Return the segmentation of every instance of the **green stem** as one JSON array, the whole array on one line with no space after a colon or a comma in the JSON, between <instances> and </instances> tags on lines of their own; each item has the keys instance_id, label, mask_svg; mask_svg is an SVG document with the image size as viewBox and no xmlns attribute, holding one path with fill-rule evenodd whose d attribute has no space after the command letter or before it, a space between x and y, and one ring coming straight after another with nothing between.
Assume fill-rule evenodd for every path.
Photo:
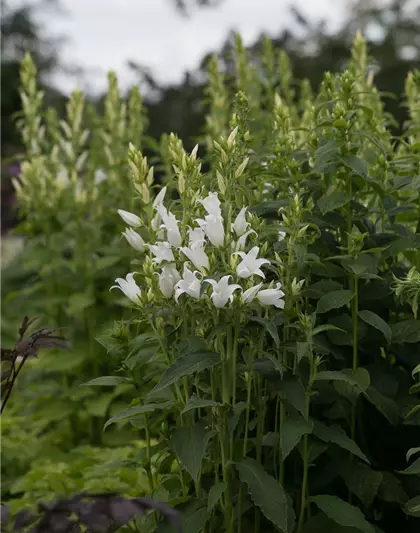
<instances>
[{"instance_id":1,"label":"green stem","mask_svg":"<svg viewBox=\"0 0 420 533\"><path fill-rule=\"evenodd\" d=\"M284 482L284 461L281 448L281 441L279 437L279 480L282 485ZM285 408L284 403L281 398L279 401L279 436L280 436L285 418Z\"/></svg>"},{"instance_id":2,"label":"green stem","mask_svg":"<svg viewBox=\"0 0 420 533\"><path fill-rule=\"evenodd\" d=\"M356 371L358 367L358 280L357 276L354 276L353 281L353 291L352 310L353 332L353 371Z\"/></svg>"},{"instance_id":3,"label":"green stem","mask_svg":"<svg viewBox=\"0 0 420 533\"><path fill-rule=\"evenodd\" d=\"M301 533L305 517L305 513L307 504L307 497L308 475L309 465L308 434L305 433L303 441L303 474L301 490L300 509L297 532ZM307 390L306 396L305 411L306 419L309 419L310 396Z\"/></svg>"}]
</instances>

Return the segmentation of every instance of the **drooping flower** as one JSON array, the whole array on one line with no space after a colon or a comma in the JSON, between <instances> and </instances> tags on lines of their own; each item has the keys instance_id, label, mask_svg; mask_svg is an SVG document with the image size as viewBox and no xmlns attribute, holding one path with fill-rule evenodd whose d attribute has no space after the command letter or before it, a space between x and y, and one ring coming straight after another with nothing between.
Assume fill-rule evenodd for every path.
<instances>
[{"instance_id":1,"label":"drooping flower","mask_svg":"<svg viewBox=\"0 0 420 533\"><path fill-rule=\"evenodd\" d=\"M241 297L242 302L245 303L250 303L254 300L263 284L262 282L252 287L251 287L244 292L243 293Z\"/></svg>"},{"instance_id":2,"label":"drooping flower","mask_svg":"<svg viewBox=\"0 0 420 533\"><path fill-rule=\"evenodd\" d=\"M178 226L178 222L174 214L173 214L164 207L163 204L158 204L156 208L159 214L162 219L164 228L167 230L167 239L172 246L177 247L181 245L182 241L182 237Z\"/></svg>"},{"instance_id":3,"label":"drooping flower","mask_svg":"<svg viewBox=\"0 0 420 533\"><path fill-rule=\"evenodd\" d=\"M174 261L175 259L171 248L171 244L165 241L163 242L158 242L154 245L144 245L148 247L155 257L154 256L153 262L159 264L163 261Z\"/></svg>"},{"instance_id":4,"label":"drooping flower","mask_svg":"<svg viewBox=\"0 0 420 533\"><path fill-rule=\"evenodd\" d=\"M217 216L212 214L208 214L204 219L196 219L196 221L204 232L212 244L217 247L223 246L224 242L224 233L223 220L221 216Z\"/></svg>"},{"instance_id":5,"label":"drooping flower","mask_svg":"<svg viewBox=\"0 0 420 533\"><path fill-rule=\"evenodd\" d=\"M210 192L206 198L198 200L203 206L209 215L213 215L221 218L221 210L220 206L221 204L218 198L218 192Z\"/></svg>"},{"instance_id":6,"label":"drooping flower","mask_svg":"<svg viewBox=\"0 0 420 533\"><path fill-rule=\"evenodd\" d=\"M233 294L235 290L241 289L241 286L237 284L233 284L229 285L229 279L233 276L227 275L221 278L219 282L212 279L207 279L203 281L208 283L212 286L213 290L211 298L216 308L221 308L225 306L229 300L231 303L233 300Z\"/></svg>"},{"instance_id":7,"label":"drooping flower","mask_svg":"<svg viewBox=\"0 0 420 533\"><path fill-rule=\"evenodd\" d=\"M281 288L281 282L277 282L275 288L266 289L258 291L257 298L262 305L272 305L278 308L283 309L285 305L285 301L281 298L284 296L284 292L280 290Z\"/></svg>"},{"instance_id":8,"label":"drooping flower","mask_svg":"<svg viewBox=\"0 0 420 533\"><path fill-rule=\"evenodd\" d=\"M118 209L118 213L125 223L133 227L137 227L141 226L141 222L140 218L136 215L130 212L124 210Z\"/></svg>"},{"instance_id":9,"label":"drooping flower","mask_svg":"<svg viewBox=\"0 0 420 533\"><path fill-rule=\"evenodd\" d=\"M243 207L240 211L232 225L232 229L235 231L236 235L240 236L244 234L247 229L249 225L249 222L247 222L245 216L247 209L246 207Z\"/></svg>"},{"instance_id":10,"label":"drooping flower","mask_svg":"<svg viewBox=\"0 0 420 533\"><path fill-rule=\"evenodd\" d=\"M258 234L253 230L251 229L247 231L242 235L240 236L235 246L235 250L238 251L242 250L244 249L246 245L246 241L247 237L251 234Z\"/></svg>"},{"instance_id":11,"label":"drooping flower","mask_svg":"<svg viewBox=\"0 0 420 533\"><path fill-rule=\"evenodd\" d=\"M164 266L161 273L156 273L159 277L159 287L164 297L169 298L173 295L174 289L176 284L181 278L178 272L174 263L171 263Z\"/></svg>"},{"instance_id":12,"label":"drooping flower","mask_svg":"<svg viewBox=\"0 0 420 533\"><path fill-rule=\"evenodd\" d=\"M205 240L205 234L201 227L197 227L199 228L189 228L188 230L189 242L189 246L196 242Z\"/></svg>"},{"instance_id":13,"label":"drooping flower","mask_svg":"<svg viewBox=\"0 0 420 533\"><path fill-rule=\"evenodd\" d=\"M191 262L196 268L200 269L203 267L209 270L209 259L204 249L204 240L196 241L191 244L190 247L181 247L180 249L183 254L186 255Z\"/></svg>"},{"instance_id":14,"label":"drooping flower","mask_svg":"<svg viewBox=\"0 0 420 533\"><path fill-rule=\"evenodd\" d=\"M195 299L200 299L201 284L201 280L197 277L198 271L192 272L184 262L183 278L175 284L175 301L178 301L179 297L184 293L188 294L190 296Z\"/></svg>"},{"instance_id":15,"label":"drooping flower","mask_svg":"<svg viewBox=\"0 0 420 533\"><path fill-rule=\"evenodd\" d=\"M122 232L122 234L126 239L131 246L136 250L142 252L144 251L145 244L143 239L140 234L136 232L131 228L126 228L124 232Z\"/></svg>"},{"instance_id":16,"label":"drooping flower","mask_svg":"<svg viewBox=\"0 0 420 533\"><path fill-rule=\"evenodd\" d=\"M111 290L115 288L120 289L129 299L135 303L137 303L138 297L140 296L141 292L140 288L139 288L134 279L134 273L128 273L126 279L118 278L114 281L118 284L113 286L109 289Z\"/></svg>"},{"instance_id":17,"label":"drooping flower","mask_svg":"<svg viewBox=\"0 0 420 533\"><path fill-rule=\"evenodd\" d=\"M242 278L246 279L254 275L261 276L259 277L265 278L265 274L261 271L260 267L265 264L270 264L269 260L261 258L257 260L257 256L259 252L259 247L255 246L248 253L242 252L235 252L235 254L239 254L242 259L241 263L237 267L237 275Z\"/></svg>"},{"instance_id":18,"label":"drooping flower","mask_svg":"<svg viewBox=\"0 0 420 533\"><path fill-rule=\"evenodd\" d=\"M156 209L158 205L162 205L166 192L167 188L166 186L162 188L155 198L152 205Z\"/></svg>"}]
</instances>

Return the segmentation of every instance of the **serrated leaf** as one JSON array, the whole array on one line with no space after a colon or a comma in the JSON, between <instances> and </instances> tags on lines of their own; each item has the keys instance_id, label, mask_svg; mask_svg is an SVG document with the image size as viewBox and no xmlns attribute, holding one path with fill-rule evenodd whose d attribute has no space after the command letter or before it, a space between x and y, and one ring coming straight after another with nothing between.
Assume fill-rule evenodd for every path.
<instances>
[{"instance_id":1,"label":"serrated leaf","mask_svg":"<svg viewBox=\"0 0 420 533\"><path fill-rule=\"evenodd\" d=\"M281 484L268 474L258 462L250 458L245 458L235 462L241 481L247 484L249 493L255 505L257 505L268 519L284 533L292 533L293 527L289 527L289 523L294 524L295 519L293 509L288 503L286 495Z\"/></svg>"},{"instance_id":2,"label":"serrated leaf","mask_svg":"<svg viewBox=\"0 0 420 533\"><path fill-rule=\"evenodd\" d=\"M135 405L127 408L122 411L117 415L111 418L105 423L104 428L105 429L112 424L119 421L137 417L144 414L152 412L156 410L163 410L172 407L173 403L172 401L167 401L169 402L153 403L142 405Z\"/></svg>"},{"instance_id":3,"label":"serrated leaf","mask_svg":"<svg viewBox=\"0 0 420 533\"><path fill-rule=\"evenodd\" d=\"M408 467L404 470L398 472L402 474L413 475L420 474L420 458L418 458Z\"/></svg>"},{"instance_id":4,"label":"serrated leaf","mask_svg":"<svg viewBox=\"0 0 420 533\"><path fill-rule=\"evenodd\" d=\"M363 178L366 178L368 174L368 168L366 162L359 158L353 155L345 155L342 159L345 164L352 169L355 174Z\"/></svg>"},{"instance_id":5,"label":"serrated leaf","mask_svg":"<svg viewBox=\"0 0 420 533\"><path fill-rule=\"evenodd\" d=\"M327 331L333 331L344 332L346 331L341 328L337 327L331 324L326 324L318 326L312 331L312 336L314 336L322 332Z\"/></svg>"},{"instance_id":6,"label":"serrated leaf","mask_svg":"<svg viewBox=\"0 0 420 533\"><path fill-rule=\"evenodd\" d=\"M161 380L154 388L151 392L156 392L165 388L179 380L180 378L194 374L213 367L220 362L220 355L214 352L193 352L177 359L167 370Z\"/></svg>"},{"instance_id":7,"label":"serrated leaf","mask_svg":"<svg viewBox=\"0 0 420 533\"><path fill-rule=\"evenodd\" d=\"M318 421L315 421L313 433L316 437L325 442L332 443L350 452L363 460L369 464L369 460L354 441L349 437L341 427L336 425L328 426Z\"/></svg>"},{"instance_id":8,"label":"serrated leaf","mask_svg":"<svg viewBox=\"0 0 420 533\"><path fill-rule=\"evenodd\" d=\"M343 206L349 202L350 198L343 192L335 191L324 195L318 200L317 204L322 214L323 215L338 208Z\"/></svg>"},{"instance_id":9,"label":"serrated leaf","mask_svg":"<svg viewBox=\"0 0 420 533\"><path fill-rule=\"evenodd\" d=\"M220 405L220 404L210 399L201 399L195 396L194 396L189 399L189 400L186 406L182 411L181 414L184 414L189 411L195 409L209 407L214 407Z\"/></svg>"},{"instance_id":10,"label":"serrated leaf","mask_svg":"<svg viewBox=\"0 0 420 533\"><path fill-rule=\"evenodd\" d=\"M394 343L415 343L420 342L420 320L409 319L391 325L392 335L392 339Z\"/></svg>"},{"instance_id":11,"label":"serrated leaf","mask_svg":"<svg viewBox=\"0 0 420 533\"><path fill-rule=\"evenodd\" d=\"M369 310L363 310L358 312L358 315L364 322L378 330L382 333L386 340L389 345L392 337L392 332L389 326L381 317Z\"/></svg>"},{"instance_id":12,"label":"serrated leaf","mask_svg":"<svg viewBox=\"0 0 420 533\"><path fill-rule=\"evenodd\" d=\"M398 408L395 402L391 399L383 395L372 386L370 386L364 393L365 398L393 425L397 425L399 416Z\"/></svg>"},{"instance_id":13,"label":"serrated leaf","mask_svg":"<svg viewBox=\"0 0 420 533\"><path fill-rule=\"evenodd\" d=\"M304 358L309 356L310 350L310 343L306 341L302 342L296 342L296 353L297 363L298 363Z\"/></svg>"},{"instance_id":14,"label":"serrated leaf","mask_svg":"<svg viewBox=\"0 0 420 533\"><path fill-rule=\"evenodd\" d=\"M358 497L361 502L368 507L372 504L373 500L377 496L379 488L383 480L383 476L381 472L372 469L363 463L353 462L344 466L340 466L338 470L339 474L345 482L349 490Z\"/></svg>"},{"instance_id":15,"label":"serrated leaf","mask_svg":"<svg viewBox=\"0 0 420 533\"><path fill-rule=\"evenodd\" d=\"M132 379L120 376L101 376L103 377L96 378L89 381L80 385L81 386L114 386L122 384L132 384Z\"/></svg>"},{"instance_id":16,"label":"serrated leaf","mask_svg":"<svg viewBox=\"0 0 420 533\"><path fill-rule=\"evenodd\" d=\"M211 512L219 500L226 489L226 485L223 481L212 486L209 492L208 497L208 503L207 508L208 512Z\"/></svg>"},{"instance_id":17,"label":"serrated leaf","mask_svg":"<svg viewBox=\"0 0 420 533\"><path fill-rule=\"evenodd\" d=\"M277 328L273 321L265 318L257 317L252 317L250 320L257 323L261 324L267 331L270 335L274 341L277 347L279 347L280 343L280 341L278 333Z\"/></svg>"},{"instance_id":18,"label":"serrated leaf","mask_svg":"<svg viewBox=\"0 0 420 533\"><path fill-rule=\"evenodd\" d=\"M312 433L314 425L312 421L296 415L287 417L280 429L280 446L283 460L285 459L300 441L304 435Z\"/></svg>"},{"instance_id":19,"label":"serrated leaf","mask_svg":"<svg viewBox=\"0 0 420 533\"><path fill-rule=\"evenodd\" d=\"M336 381L342 381L359 388L360 392L364 392L369 387L370 383L370 379L369 374L367 370L359 367L355 373L351 369L346 369L346 371L321 371L316 374L315 381L329 380Z\"/></svg>"},{"instance_id":20,"label":"serrated leaf","mask_svg":"<svg viewBox=\"0 0 420 533\"><path fill-rule=\"evenodd\" d=\"M207 431L203 423L198 423L191 427L185 427L177 429L173 434L171 438L171 444L174 451L178 458L188 471L194 480L198 482L202 461L204 457L208 441L211 437L211 433Z\"/></svg>"},{"instance_id":21,"label":"serrated leaf","mask_svg":"<svg viewBox=\"0 0 420 533\"><path fill-rule=\"evenodd\" d=\"M318 303L316 312L320 314L325 313L333 309L338 309L346 305L352 300L353 296L353 292L349 290L340 290L336 291L333 291L322 296Z\"/></svg>"},{"instance_id":22,"label":"serrated leaf","mask_svg":"<svg viewBox=\"0 0 420 533\"><path fill-rule=\"evenodd\" d=\"M296 380L283 380L280 386L288 402L305 418L306 412L306 395L305 390L301 382Z\"/></svg>"},{"instance_id":23,"label":"serrated leaf","mask_svg":"<svg viewBox=\"0 0 420 533\"><path fill-rule=\"evenodd\" d=\"M371 524L367 521L359 509L342 500L336 496L324 495L321 495L310 498L317 506L321 510L330 518L342 526L353 527L365 533L375 533L375 531Z\"/></svg>"}]
</instances>

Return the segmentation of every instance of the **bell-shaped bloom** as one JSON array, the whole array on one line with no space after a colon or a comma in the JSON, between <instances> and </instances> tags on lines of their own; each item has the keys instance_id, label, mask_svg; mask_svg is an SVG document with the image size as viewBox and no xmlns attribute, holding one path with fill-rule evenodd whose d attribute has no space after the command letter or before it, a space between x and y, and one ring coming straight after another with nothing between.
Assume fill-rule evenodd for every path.
<instances>
[{"instance_id":1,"label":"bell-shaped bloom","mask_svg":"<svg viewBox=\"0 0 420 533\"><path fill-rule=\"evenodd\" d=\"M182 241L182 237L178 226L178 222L174 214L173 214L164 207L162 203L156 207L156 208L161 218L163 223L163 227L167 230L167 240L172 246L177 247L181 245Z\"/></svg>"},{"instance_id":2,"label":"bell-shaped bloom","mask_svg":"<svg viewBox=\"0 0 420 533\"><path fill-rule=\"evenodd\" d=\"M162 205L166 192L167 188L166 186L162 188L155 198L152 205L153 205L153 208L157 209L157 206Z\"/></svg>"},{"instance_id":3,"label":"bell-shaped bloom","mask_svg":"<svg viewBox=\"0 0 420 533\"><path fill-rule=\"evenodd\" d=\"M209 259L204 249L204 242L202 239L201 241L197 241L191 244L190 247L181 247L180 249L183 254L186 255L191 262L197 269L201 269L203 266L207 270L209 270Z\"/></svg>"},{"instance_id":4,"label":"bell-shaped bloom","mask_svg":"<svg viewBox=\"0 0 420 533\"><path fill-rule=\"evenodd\" d=\"M220 217L212 214L205 216L205 219L196 219L196 221L204 232L207 237L214 246L218 247L223 246L224 242L224 233L223 220L221 216Z\"/></svg>"},{"instance_id":5,"label":"bell-shaped bloom","mask_svg":"<svg viewBox=\"0 0 420 533\"><path fill-rule=\"evenodd\" d=\"M201 284L201 280L197 277L198 271L191 272L184 262L183 278L175 284L175 301L178 301L179 297L184 293L188 294L190 296L195 299L200 299Z\"/></svg>"},{"instance_id":6,"label":"bell-shaped bloom","mask_svg":"<svg viewBox=\"0 0 420 533\"><path fill-rule=\"evenodd\" d=\"M125 211L120 209L119 208L118 213L125 223L129 225L129 226L136 227L141 226L141 222L140 218L136 215L127 211Z\"/></svg>"},{"instance_id":7,"label":"bell-shaped bloom","mask_svg":"<svg viewBox=\"0 0 420 533\"><path fill-rule=\"evenodd\" d=\"M241 299L243 303L250 303L254 300L263 284L264 283L260 283L256 285L251 287L242 293L244 294L241 295Z\"/></svg>"},{"instance_id":8,"label":"bell-shaped bloom","mask_svg":"<svg viewBox=\"0 0 420 533\"><path fill-rule=\"evenodd\" d=\"M137 303L138 298L142 292L134 280L133 273L128 273L126 279L118 278L114 281L118 284L113 286L109 289L111 290L115 288L120 289L129 299L135 303Z\"/></svg>"},{"instance_id":9,"label":"bell-shaped bloom","mask_svg":"<svg viewBox=\"0 0 420 533\"><path fill-rule=\"evenodd\" d=\"M171 247L169 242L163 241L165 242L158 242L154 245L146 245L150 250L154 256L153 262L159 264L163 261L168 261L170 262L175 260Z\"/></svg>"},{"instance_id":10,"label":"bell-shaped bloom","mask_svg":"<svg viewBox=\"0 0 420 533\"><path fill-rule=\"evenodd\" d=\"M190 228L190 226L188 230L189 242L189 246L190 246L196 242L203 241L204 243L205 239L205 234L203 230L201 227L195 228Z\"/></svg>"},{"instance_id":11,"label":"bell-shaped bloom","mask_svg":"<svg viewBox=\"0 0 420 533\"><path fill-rule=\"evenodd\" d=\"M176 284L181 278L178 272L174 263L171 263L164 266L161 273L156 273L159 277L159 287L164 297L169 298L173 295L174 289Z\"/></svg>"},{"instance_id":12,"label":"bell-shaped bloom","mask_svg":"<svg viewBox=\"0 0 420 533\"><path fill-rule=\"evenodd\" d=\"M240 211L232 225L232 228L235 232L237 236L240 236L244 234L247 229L250 223L246 221L246 217L245 217L247 209L246 207L243 207Z\"/></svg>"},{"instance_id":13,"label":"bell-shaped bloom","mask_svg":"<svg viewBox=\"0 0 420 533\"><path fill-rule=\"evenodd\" d=\"M207 279L203 281L208 283L212 286L213 290L211 298L216 308L224 308L228 301L233 302L233 294L235 290L241 289L241 286L237 284L233 284L229 285L229 279L233 276L227 275L221 278L219 282L212 279Z\"/></svg>"},{"instance_id":14,"label":"bell-shaped bloom","mask_svg":"<svg viewBox=\"0 0 420 533\"><path fill-rule=\"evenodd\" d=\"M256 232L252 229L247 231L242 235L240 236L235 246L235 251L239 251L244 250L246 245L246 241L247 237L251 234L255 234L256 236Z\"/></svg>"},{"instance_id":15,"label":"bell-shaped bloom","mask_svg":"<svg viewBox=\"0 0 420 533\"><path fill-rule=\"evenodd\" d=\"M98 185L104 181L107 180L108 177L102 169L97 169L94 174L94 185Z\"/></svg>"},{"instance_id":16,"label":"bell-shaped bloom","mask_svg":"<svg viewBox=\"0 0 420 533\"><path fill-rule=\"evenodd\" d=\"M206 198L198 200L203 206L206 211L207 211L208 215L213 215L221 218L221 210L220 206L221 204L218 198L218 192L210 192Z\"/></svg>"},{"instance_id":17,"label":"bell-shaped bloom","mask_svg":"<svg viewBox=\"0 0 420 533\"><path fill-rule=\"evenodd\" d=\"M283 309L285 305L283 298L284 292L280 290L281 288L281 284L279 281L274 288L265 289L258 291L257 298L261 304L266 306L271 305L275 306L277 308Z\"/></svg>"},{"instance_id":18,"label":"bell-shaped bloom","mask_svg":"<svg viewBox=\"0 0 420 533\"><path fill-rule=\"evenodd\" d=\"M235 254L239 255L242 259L241 263L237 266L237 275L242 278L246 279L254 275L261 276L259 277L265 278L265 274L261 271L260 267L265 264L270 264L270 261L262 258L258 259L257 258L259 251L259 247L255 246L248 253L242 252L235 252Z\"/></svg>"},{"instance_id":19,"label":"bell-shaped bloom","mask_svg":"<svg viewBox=\"0 0 420 533\"><path fill-rule=\"evenodd\" d=\"M142 237L136 232L131 228L126 228L124 232L122 234L126 239L131 246L136 250L142 252L144 251L145 243Z\"/></svg>"}]
</instances>

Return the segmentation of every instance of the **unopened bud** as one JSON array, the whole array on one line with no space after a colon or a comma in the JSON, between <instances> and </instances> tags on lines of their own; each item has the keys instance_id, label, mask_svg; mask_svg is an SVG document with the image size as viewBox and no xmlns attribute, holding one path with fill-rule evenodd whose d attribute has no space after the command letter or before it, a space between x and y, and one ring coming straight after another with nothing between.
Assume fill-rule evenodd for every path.
<instances>
[{"instance_id":1,"label":"unopened bud","mask_svg":"<svg viewBox=\"0 0 420 533\"><path fill-rule=\"evenodd\" d=\"M243 162L239 165L235 172L235 177L238 178L242 175L249 161L249 157L246 157Z\"/></svg>"},{"instance_id":2,"label":"unopened bud","mask_svg":"<svg viewBox=\"0 0 420 533\"><path fill-rule=\"evenodd\" d=\"M235 140L238 132L238 126L236 126L232 132L230 134L227 140L227 145L230 149L235 144Z\"/></svg>"},{"instance_id":3,"label":"unopened bud","mask_svg":"<svg viewBox=\"0 0 420 533\"><path fill-rule=\"evenodd\" d=\"M224 195L226 192L226 186L225 181L223 177L219 171L216 171L217 180L219 189L221 194Z\"/></svg>"}]
</instances>

